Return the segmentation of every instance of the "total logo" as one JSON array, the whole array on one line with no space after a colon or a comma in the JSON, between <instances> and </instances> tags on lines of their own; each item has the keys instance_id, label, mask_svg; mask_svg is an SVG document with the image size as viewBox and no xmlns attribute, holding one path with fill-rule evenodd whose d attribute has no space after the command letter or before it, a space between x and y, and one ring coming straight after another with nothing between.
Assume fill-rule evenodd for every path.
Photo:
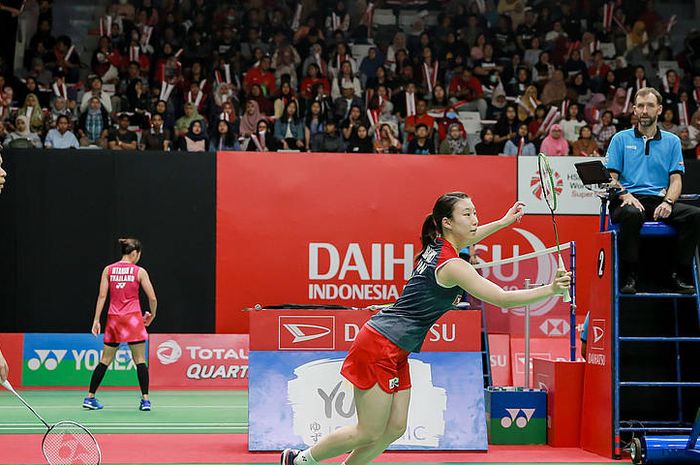
<instances>
[{"instance_id":1,"label":"total logo","mask_svg":"<svg viewBox=\"0 0 700 465\"><path fill-rule=\"evenodd\" d=\"M335 316L279 316L278 338L278 346L279 350L335 350Z\"/></svg>"},{"instance_id":2,"label":"total logo","mask_svg":"<svg viewBox=\"0 0 700 465\"><path fill-rule=\"evenodd\" d=\"M164 365L169 365L175 363L179 360L182 355L182 348L176 341L172 340L167 340L160 344L157 349L156 354L160 362Z\"/></svg>"},{"instance_id":3,"label":"total logo","mask_svg":"<svg viewBox=\"0 0 700 465\"><path fill-rule=\"evenodd\" d=\"M64 358L67 353L67 350L46 350L36 349L34 351L37 356L36 358L32 358L28 360L27 365L30 370L35 371L39 369L43 365L46 369L51 371L55 370Z\"/></svg>"},{"instance_id":4,"label":"total logo","mask_svg":"<svg viewBox=\"0 0 700 465\"><path fill-rule=\"evenodd\" d=\"M506 429L510 428L514 423L517 428L522 429L526 427L530 421L536 410L534 409L506 408L507 415L501 418L500 423L502 427Z\"/></svg>"}]
</instances>

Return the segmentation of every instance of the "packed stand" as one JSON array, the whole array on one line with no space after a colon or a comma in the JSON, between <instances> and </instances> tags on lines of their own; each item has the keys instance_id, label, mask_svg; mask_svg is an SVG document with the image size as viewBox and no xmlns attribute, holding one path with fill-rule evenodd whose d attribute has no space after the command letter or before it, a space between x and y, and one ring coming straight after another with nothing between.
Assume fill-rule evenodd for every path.
<instances>
[{"instance_id":1,"label":"packed stand","mask_svg":"<svg viewBox=\"0 0 700 465\"><path fill-rule=\"evenodd\" d=\"M550 155L601 156L615 133L636 124L630 101L635 90L646 85L657 87L664 98L660 127L680 136L685 158L700 158L700 33L693 32L685 38L683 51L670 49L675 19L661 16L652 1L624 0L618 6L598 1L471 0L437 1L413 8L385 9L390 4L315 0L272 2L268 1L120 0L111 5L92 32L100 37L92 54L82 55L69 37L52 37L51 2L39 1L36 30L25 53L25 69L16 76L1 74L0 136L6 146L21 148L102 148L114 150L203 151L298 151L368 153L463 154L530 156L542 151Z\"/></svg>"}]
</instances>

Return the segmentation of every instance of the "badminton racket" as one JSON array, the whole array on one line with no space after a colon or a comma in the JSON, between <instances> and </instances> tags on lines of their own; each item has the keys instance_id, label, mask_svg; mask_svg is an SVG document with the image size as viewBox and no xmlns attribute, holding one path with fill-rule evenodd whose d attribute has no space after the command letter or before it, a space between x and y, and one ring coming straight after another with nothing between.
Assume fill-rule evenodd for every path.
<instances>
[{"instance_id":1,"label":"badminton racket","mask_svg":"<svg viewBox=\"0 0 700 465\"><path fill-rule=\"evenodd\" d=\"M8 380L1 383L4 388L11 392L46 426L47 430L42 441L42 452L49 465L99 465L101 461L101 451L95 438L84 426L72 421L62 421L50 426L13 388Z\"/></svg>"},{"instance_id":2,"label":"badminton racket","mask_svg":"<svg viewBox=\"0 0 700 465\"><path fill-rule=\"evenodd\" d=\"M551 213L552 220L556 244L559 270L564 270L566 269L562 258L555 213L557 206L557 196L553 173L547 157L544 153L538 153L538 169L542 195ZM563 295L563 302L570 302L571 299L568 288Z\"/></svg>"}]
</instances>

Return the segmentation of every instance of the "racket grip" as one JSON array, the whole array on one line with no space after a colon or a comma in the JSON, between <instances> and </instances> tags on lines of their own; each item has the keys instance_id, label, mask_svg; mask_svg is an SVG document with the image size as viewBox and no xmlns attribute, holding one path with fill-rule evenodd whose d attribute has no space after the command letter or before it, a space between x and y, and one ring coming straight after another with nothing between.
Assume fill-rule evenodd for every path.
<instances>
[{"instance_id":1,"label":"racket grip","mask_svg":"<svg viewBox=\"0 0 700 465\"><path fill-rule=\"evenodd\" d=\"M15 392L14 388L12 386L9 381L10 380L6 380L1 383L4 388L11 392Z\"/></svg>"},{"instance_id":2,"label":"racket grip","mask_svg":"<svg viewBox=\"0 0 700 465\"><path fill-rule=\"evenodd\" d=\"M565 302L571 302L571 297L568 289L567 288L562 296L562 301ZM563 260L561 256L562 255L558 255L558 265L560 270L566 270Z\"/></svg>"}]
</instances>

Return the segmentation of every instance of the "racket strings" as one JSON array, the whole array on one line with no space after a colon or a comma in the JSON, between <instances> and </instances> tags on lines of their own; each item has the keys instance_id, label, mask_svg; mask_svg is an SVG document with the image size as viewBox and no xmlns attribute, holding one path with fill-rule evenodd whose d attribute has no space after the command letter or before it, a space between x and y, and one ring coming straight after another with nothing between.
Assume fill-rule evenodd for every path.
<instances>
[{"instance_id":1,"label":"racket strings","mask_svg":"<svg viewBox=\"0 0 700 465\"><path fill-rule=\"evenodd\" d=\"M96 465L100 463L101 455L98 444L92 434L79 424L70 422L60 422L49 430L45 435L42 447L45 457L50 465L75 465L79 464L84 465L92 464Z\"/></svg>"}]
</instances>

